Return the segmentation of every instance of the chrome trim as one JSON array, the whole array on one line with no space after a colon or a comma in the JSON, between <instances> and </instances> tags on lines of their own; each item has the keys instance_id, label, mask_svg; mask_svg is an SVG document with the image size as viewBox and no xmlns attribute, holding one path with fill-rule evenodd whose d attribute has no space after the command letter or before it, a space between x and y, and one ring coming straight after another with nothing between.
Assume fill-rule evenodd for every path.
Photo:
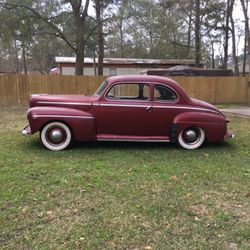
<instances>
[{"instance_id":1,"label":"chrome trim","mask_svg":"<svg viewBox=\"0 0 250 250\"><path fill-rule=\"evenodd\" d=\"M82 106L93 105L90 103L85 103L71 102L55 102L43 101L39 101L36 103L41 104L54 104L65 105L63 104L68 105L84 105Z\"/></svg>"},{"instance_id":2,"label":"chrome trim","mask_svg":"<svg viewBox=\"0 0 250 250\"><path fill-rule=\"evenodd\" d=\"M100 106L113 107L135 107L146 108L150 105L139 105L125 104L102 104L101 102Z\"/></svg>"},{"instance_id":3,"label":"chrome trim","mask_svg":"<svg viewBox=\"0 0 250 250\"><path fill-rule=\"evenodd\" d=\"M22 135L24 135L25 136L30 134L27 130L23 129L22 131Z\"/></svg>"},{"instance_id":4,"label":"chrome trim","mask_svg":"<svg viewBox=\"0 0 250 250\"><path fill-rule=\"evenodd\" d=\"M152 105L150 108L154 108L169 109L187 109L192 110L207 111L215 113L220 113L216 111L211 109L201 108L195 107L179 106L156 106ZM107 107L131 107L138 108L136 107L143 108L149 108L149 106L150 105L140 105L124 104L102 104L101 102L100 106Z\"/></svg>"},{"instance_id":5,"label":"chrome trim","mask_svg":"<svg viewBox=\"0 0 250 250\"><path fill-rule=\"evenodd\" d=\"M164 108L181 109L186 109L195 110L204 111L208 111L213 112L219 114L219 112L211 109L201 108L195 107L179 106L153 106L153 108L161 108L166 109Z\"/></svg>"},{"instance_id":6,"label":"chrome trim","mask_svg":"<svg viewBox=\"0 0 250 250\"><path fill-rule=\"evenodd\" d=\"M34 97L39 96L45 96L49 94L46 93L43 93L39 94L33 94L30 96Z\"/></svg>"},{"instance_id":7,"label":"chrome trim","mask_svg":"<svg viewBox=\"0 0 250 250\"><path fill-rule=\"evenodd\" d=\"M143 139L145 140L137 139L139 140L133 139L134 140L130 139L115 139L109 138L111 139L97 139L97 141L114 141L129 142L170 142L170 140L151 140L149 139L147 140Z\"/></svg>"},{"instance_id":8,"label":"chrome trim","mask_svg":"<svg viewBox=\"0 0 250 250\"><path fill-rule=\"evenodd\" d=\"M31 135L30 126L29 125L27 126L26 127L22 129L21 133L23 134L21 135L28 136L26 135ZM30 130L27 130L28 129Z\"/></svg>"},{"instance_id":9,"label":"chrome trim","mask_svg":"<svg viewBox=\"0 0 250 250\"><path fill-rule=\"evenodd\" d=\"M32 116L35 118L44 117L49 117L58 118L56 117L63 118L70 118L85 119L96 119L93 117L77 116L71 116L67 115L69 116L63 115L36 115Z\"/></svg>"}]
</instances>

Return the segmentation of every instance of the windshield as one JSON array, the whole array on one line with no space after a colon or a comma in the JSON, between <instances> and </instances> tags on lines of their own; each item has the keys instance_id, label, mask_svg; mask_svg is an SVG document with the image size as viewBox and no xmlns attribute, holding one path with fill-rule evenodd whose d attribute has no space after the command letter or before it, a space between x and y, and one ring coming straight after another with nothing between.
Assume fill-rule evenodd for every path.
<instances>
[{"instance_id":1,"label":"windshield","mask_svg":"<svg viewBox=\"0 0 250 250\"><path fill-rule=\"evenodd\" d=\"M108 84L108 80L105 80L96 91L94 94L94 96L100 96L104 90L107 86Z\"/></svg>"}]
</instances>

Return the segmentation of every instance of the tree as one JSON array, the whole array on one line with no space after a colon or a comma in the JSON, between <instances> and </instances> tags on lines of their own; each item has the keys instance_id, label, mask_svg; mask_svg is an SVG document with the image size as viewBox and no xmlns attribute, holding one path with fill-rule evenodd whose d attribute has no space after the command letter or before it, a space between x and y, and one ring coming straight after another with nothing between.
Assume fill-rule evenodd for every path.
<instances>
[{"instance_id":1,"label":"tree","mask_svg":"<svg viewBox=\"0 0 250 250\"><path fill-rule=\"evenodd\" d=\"M229 33L229 21L230 13L229 15L230 7L230 0L227 0L227 4L225 16L226 16L226 22L224 28L225 33L224 46L224 53L223 68L226 69L227 69L228 59L228 49Z\"/></svg>"},{"instance_id":2,"label":"tree","mask_svg":"<svg viewBox=\"0 0 250 250\"><path fill-rule=\"evenodd\" d=\"M102 0L95 0L96 18L96 20L98 24L97 33L98 39L98 75L103 75L103 67L104 49L104 42L103 29L103 25L101 21L102 19L101 15L102 9Z\"/></svg>"},{"instance_id":3,"label":"tree","mask_svg":"<svg viewBox=\"0 0 250 250\"><path fill-rule=\"evenodd\" d=\"M201 44L200 31L201 27L200 20L200 0L196 0L195 3L196 8L195 19L195 63L196 67L198 67L200 66L201 54Z\"/></svg>"},{"instance_id":4,"label":"tree","mask_svg":"<svg viewBox=\"0 0 250 250\"><path fill-rule=\"evenodd\" d=\"M250 73L250 28L249 24L248 7L248 0L244 1L245 0L239 0L241 1L242 9L244 14L245 22L245 34L244 51L243 68L243 73L245 76L246 66L246 54L248 54L248 59L249 71Z\"/></svg>"},{"instance_id":5,"label":"tree","mask_svg":"<svg viewBox=\"0 0 250 250\"><path fill-rule=\"evenodd\" d=\"M35 20L27 15L27 11L21 11L17 9L10 9L9 11L3 10L1 12L0 21L2 25L0 29L1 33L0 39L1 37L2 46L7 49L12 51L13 58L16 70L16 72L23 70L26 75L27 73L27 55L28 51L32 44L34 40L34 33L32 29L32 25L35 24ZM23 63L19 62L19 54L21 54L22 62Z\"/></svg>"},{"instance_id":6,"label":"tree","mask_svg":"<svg viewBox=\"0 0 250 250\"><path fill-rule=\"evenodd\" d=\"M201 60L215 68L219 63L227 69L228 57L228 46L232 40L234 60L237 61L237 39L238 25L232 14L234 10L232 3L236 0L127 0L94 0L90 1L76 0L0 0L0 20L3 24L0 28L0 42L2 46L1 52L3 56L2 65L6 59L12 61L17 71L34 68L38 69L42 72L48 72L52 64L52 59L55 55L76 56L76 74L82 74L84 56L98 56L98 74L103 74L103 56L122 57L170 59L194 59L199 67ZM248 0L240 0L245 18L245 59L249 43L249 18L247 14ZM96 15L88 16L88 7L93 3ZM7 29L4 27L12 27Z\"/></svg>"},{"instance_id":7,"label":"tree","mask_svg":"<svg viewBox=\"0 0 250 250\"><path fill-rule=\"evenodd\" d=\"M95 5L96 19L97 32L98 52L98 75L103 75L103 69L104 49L104 36L103 25L107 20L111 20L111 17L109 17L105 18L104 15L105 9L107 9L110 4L113 4L114 0L94 0Z\"/></svg>"},{"instance_id":8,"label":"tree","mask_svg":"<svg viewBox=\"0 0 250 250\"><path fill-rule=\"evenodd\" d=\"M235 29L235 25L233 17L233 9L235 1L233 0L231 0L230 5L229 11L228 13L230 20L231 24L231 28L230 31L231 29L232 39L232 53L234 64L235 71L235 75L238 76L239 74L238 59L236 51L236 44Z\"/></svg>"},{"instance_id":9,"label":"tree","mask_svg":"<svg viewBox=\"0 0 250 250\"><path fill-rule=\"evenodd\" d=\"M32 17L40 20L46 24L51 30L47 34L52 34L64 40L69 47L75 52L76 58L76 66L75 71L76 75L83 75L84 54L86 42L90 35L90 33L86 34L86 21L88 14L89 0L86 0L83 4L82 0L69 0L65 1L61 0L54 0L54 6L59 6L62 8L60 10L56 9L48 13L42 10L43 5L48 6L48 2L46 1L39 1L35 3L31 4L26 1L18 2L20 1L4 1L0 2L2 6L8 9L17 8L22 8L26 9L30 13ZM57 24L56 20L63 15L72 15L74 22L73 30L74 32L73 39L65 34L64 28ZM70 8L66 5L69 4Z\"/></svg>"}]
</instances>

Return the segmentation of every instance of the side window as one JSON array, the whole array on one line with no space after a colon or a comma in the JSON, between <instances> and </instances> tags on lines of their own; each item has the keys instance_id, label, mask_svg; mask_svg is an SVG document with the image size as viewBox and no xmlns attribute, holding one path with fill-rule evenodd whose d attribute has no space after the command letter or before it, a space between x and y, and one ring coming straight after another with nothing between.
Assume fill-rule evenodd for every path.
<instances>
[{"instance_id":1,"label":"side window","mask_svg":"<svg viewBox=\"0 0 250 250\"><path fill-rule=\"evenodd\" d=\"M158 84L157 83L154 87L154 98L155 100L166 101L172 101L172 102L177 100L178 98L175 92L169 88L165 86Z\"/></svg>"},{"instance_id":2,"label":"side window","mask_svg":"<svg viewBox=\"0 0 250 250\"><path fill-rule=\"evenodd\" d=\"M122 84L117 84L112 87L108 93L107 96L108 99L133 100L145 100L149 99L149 87L147 84L141 83L120 83Z\"/></svg>"}]
</instances>

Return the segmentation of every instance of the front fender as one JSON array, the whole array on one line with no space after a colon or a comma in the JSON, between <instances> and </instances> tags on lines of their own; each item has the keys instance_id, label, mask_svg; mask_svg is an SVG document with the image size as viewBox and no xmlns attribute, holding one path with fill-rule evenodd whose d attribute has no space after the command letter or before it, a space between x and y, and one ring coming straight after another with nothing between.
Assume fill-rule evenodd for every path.
<instances>
[{"instance_id":1,"label":"front fender","mask_svg":"<svg viewBox=\"0 0 250 250\"><path fill-rule=\"evenodd\" d=\"M206 135L207 140L210 141L222 141L227 131L227 121L224 116L220 114L203 112L187 112L177 115L174 119L172 128L173 127L175 130L175 139L174 137L175 141L177 137L181 130L191 127L199 127L203 129ZM172 134L173 136L173 131Z\"/></svg>"},{"instance_id":2,"label":"front fender","mask_svg":"<svg viewBox=\"0 0 250 250\"><path fill-rule=\"evenodd\" d=\"M69 108L57 107L34 107L29 109L27 113L27 117L29 121L31 132L31 134L41 130L44 126L50 122L55 121L60 121L64 123L69 126L72 132L75 139L78 140L95 140L96 136L96 126L95 117L90 113L81 110Z\"/></svg>"}]
</instances>

